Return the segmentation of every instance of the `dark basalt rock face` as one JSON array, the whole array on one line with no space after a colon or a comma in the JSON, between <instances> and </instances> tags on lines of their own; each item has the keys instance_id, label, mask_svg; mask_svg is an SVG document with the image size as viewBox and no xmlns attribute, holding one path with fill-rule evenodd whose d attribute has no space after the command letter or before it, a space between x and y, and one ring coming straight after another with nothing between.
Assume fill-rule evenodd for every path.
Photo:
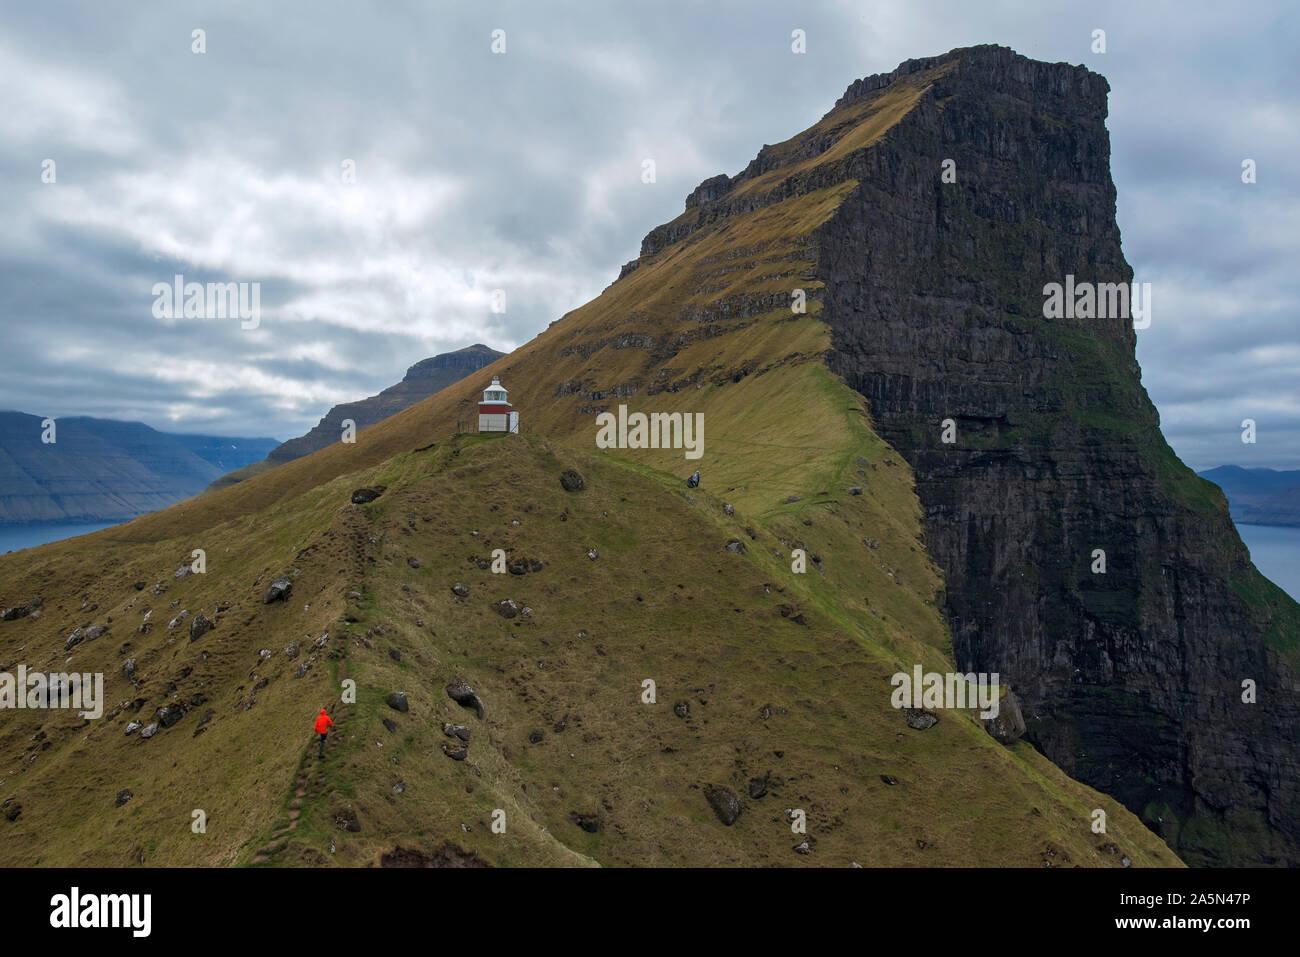
<instances>
[{"instance_id":1,"label":"dark basalt rock face","mask_svg":"<svg viewBox=\"0 0 1300 957\"><path fill-rule=\"evenodd\" d=\"M1158 415L1141 384L1131 319L1047 319L1042 315L1046 282L1132 282L1115 219L1116 193L1110 177L1106 80L1084 68L1030 61L1002 47L978 47L904 64L892 74L855 82L840 105L887 93L898 84L929 83L917 104L873 145L804 174L797 192L851 179L859 184L816 235L823 316L832 331L831 367L868 400L876 429L914 468L930 551L947 575L946 607L960 670L998 672L1019 696L1029 741L1074 777L1116 797L1145 819L1189 864L1300 864L1300 714L1294 653L1300 634L1300 607L1253 569L1218 488L1198 478L1178 460L1160 435ZM1151 335L1178 317L1161 311L1158 287ZM956 183L942 183L940 163L955 160ZM956 442L940 441L945 418L956 423ZM1247 678L1258 687L1258 703L1242 702ZM1095 548L1105 550L1106 573L1094 573Z\"/></svg>"}]
</instances>

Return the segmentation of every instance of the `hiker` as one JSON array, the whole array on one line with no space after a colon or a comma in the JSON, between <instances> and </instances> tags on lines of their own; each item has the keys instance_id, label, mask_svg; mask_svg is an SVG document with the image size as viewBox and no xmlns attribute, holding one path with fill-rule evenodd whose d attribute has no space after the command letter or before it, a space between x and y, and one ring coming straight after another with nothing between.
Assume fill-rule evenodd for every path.
<instances>
[{"instance_id":1,"label":"hiker","mask_svg":"<svg viewBox=\"0 0 1300 957\"><path fill-rule=\"evenodd\" d=\"M319 754L323 759L324 746L328 731L333 725L332 719L328 715L325 708L323 706L315 722L315 732L319 734Z\"/></svg>"},{"instance_id":2,"label":"hiker","mask_svg":"<svg viewBox=\"0 0 1300 957\"><path fill-rule=\"evenodd\" d=\"M700 474L697 469L692 476L687 479L687 483L688 488L695 488L699 486L700 482Z\"/></svg>"}]
</instances>

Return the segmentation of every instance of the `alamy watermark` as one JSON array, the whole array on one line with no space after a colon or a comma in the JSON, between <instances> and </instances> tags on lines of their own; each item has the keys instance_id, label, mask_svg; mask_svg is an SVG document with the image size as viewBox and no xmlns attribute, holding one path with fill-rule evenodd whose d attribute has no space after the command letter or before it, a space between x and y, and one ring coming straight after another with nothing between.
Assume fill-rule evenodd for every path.
<instances>
[{"instance_id":1,"label":"alamy watermark","mask_svg":"<svg viewBox=\"0 0 1300 957\"><path fill-rule=\"evenodd\" d=\"M999 713L999 673L951 673L923 672L922 666L918 664L911 675L906 672L895 673L891 678L891 684L896 687L891 696L891 703L894 708L935 709L961 709L978 706L981 710L979 716L984 719L996 718Z\"/></svg>"},{"instance_id":2,"label":"alamy watermark","mask_svg":"<svg viewBox=\"0 0 1300 957\"><path fill-rule=\"evenodd\" d=\"M603 412L597 416L596 446L601 449L617 448L622 449L685 449L684 457L691 460L701 458L704 453L704 413L650 413L634 412L629 415L626 405L620 404L617 413Z\"/></svg>"},{"instance_id":3,"label":"alamy watermark","mask_svg":"<svg viewBox=\"0 0 1300 957\"><path fill-rule=\"evenodd\" d=\"M79 887L73 886L68 894L57 894L51 897L50 926L57 929L96 928L116 928L129 929L136 938L148 937L151 932L151 893L104 894L82 893Z\"/></svg>"},{"instance_id":4,"label":"alamy watermark","mask_svg":"<svg viewBox=\"0 0 1300 957\"><path fill-rule=\"evenodd\" d=\"M185 282L183 274L175 274L172 283L159 282L154 284L151 291L155 298L152 309L154 318L208 318L213 319L240 318L242 329L256 329L260 323L260 282Z\"/></svg>"},{"instance_id":5,"label":"alamy watermark","mask_svg":"<svg viewBox=\"0 0 1300 957\"><path fill-rule=\"evenodd\" d=\"M0 671L0 709L77 709L85 718L98 719L103 715L103 685L104 677L102 673L49 673L27 669L27 665L18 665L17 674Z\"/></svg>"},{"instance_id":6,"label":"alamy watermark","mask_svg":"<svg viewBox=\"0 0 1300 957\"><path fill-rule=\"evenodd\" d=\"M1151 283L1109 283L1075 282L1074 274L1067 274L1064 284L1052 282L1043 286L1043 317L1051 319L1132 318L1134 329L1144 329L1150 327L1152 315L1152 296Z\"/></svg>"}]
</instances>

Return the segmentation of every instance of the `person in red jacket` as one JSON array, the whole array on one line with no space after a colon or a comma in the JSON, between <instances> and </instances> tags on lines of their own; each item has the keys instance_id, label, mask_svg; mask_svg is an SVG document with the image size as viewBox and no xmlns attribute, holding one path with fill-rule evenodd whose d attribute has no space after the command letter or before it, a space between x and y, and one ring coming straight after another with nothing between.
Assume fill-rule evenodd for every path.
<instances>
[{"instance_id":1,"label":"person in red jacket","mask_svg":"<svg viewBox=\"0 0 1300 957\"><path fill-rule=\"evenodd\" d=\"M315 722L315 732L319 734L319 754L323 759L324 746L328 731L333 725L332 719L328 715L325 708L322 708Z\"/></svg>"}]
</instances>

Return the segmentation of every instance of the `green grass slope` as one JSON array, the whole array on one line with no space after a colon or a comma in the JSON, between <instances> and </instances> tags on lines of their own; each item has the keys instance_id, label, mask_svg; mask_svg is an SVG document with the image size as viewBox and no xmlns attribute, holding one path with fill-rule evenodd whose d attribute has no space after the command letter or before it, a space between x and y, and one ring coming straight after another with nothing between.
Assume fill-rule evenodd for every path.
<instances>
[{"instance_id":1,"label":"green grass slope","mask_svg":"<svg viewBox=\"0 0 1300 957\"><path fill-rule=\"evenodd\" d=\"M913 731L889 704L889 675L916 662L949 671L923 552L879 518L886 507L871 494L845 496L857 461L820 476L830 488L768 514L724 513L720 493L680 488L676 477L609 454L574 452L534 436L464 437L396 456L374 469L337 479L255 520L235 519L206 532L207 574L170 577L193 541L101 547L93 537L43 550L27 584L41 590L79 569L99 566L31 623L25 658L60 666L65 627L112 616L107 635L73 649L68 667L107 672L109 702L132 702L114 717L86 724L63 712L17 712L0 737L5 795L22 805L0 852L6 864L370 864L398 847L430 853L450 843L497 865L978 864L1176 864L1174 856L1119 805L1071 781L1024 744L1004 749L967 714L946 712L929 731ZM229 601L216 629L191 643L185 627L136 630L147 605L160 618ZM186 716L147 741L122 729L168 701L186 702ZM308 753L311 717L328 702L339 724L323 761ZM709 784L742 794L745 809L731 828L716 819L703 793ZM478 567L497 548L543 566L519 576ZM483 720L447 698L446 683L467 679L487 706ZM468 757L457 762L443 752L445 721L471 727ZM862 442L868 476L903 468L886 448ZM294 577L292 601L263 606L262 590L281 571ZM787 554L798 538L822 561L792 576ZM375 503L352 506L349 491L360 484L388 486ZM584 474L585 490L565 492L558 475L572 466ZM785 810L804 809L808 835L792 834ZM492 605L507 597L531 612L506 619ZM399 714L384 702L395 690L407 693L411 710ZM1092 809L1107 810L1109 834L1090 832ZM339 703L343 678L357 682L355 705ZM127 656L137 658L137 688L121 672ZM747 796L753 777L767 782L764 797ZM195 809L206 813L206 834L191 828ZM656 703L643 702L644 680L656 682ZM490 830L495 810L504 811L505 834ZM282 650L291 638L303 646L292 662ZM293 674L314 650L317 658L300 679ZM793 851L808 836L812 853Z\"/></svg>"}]
</instances>

